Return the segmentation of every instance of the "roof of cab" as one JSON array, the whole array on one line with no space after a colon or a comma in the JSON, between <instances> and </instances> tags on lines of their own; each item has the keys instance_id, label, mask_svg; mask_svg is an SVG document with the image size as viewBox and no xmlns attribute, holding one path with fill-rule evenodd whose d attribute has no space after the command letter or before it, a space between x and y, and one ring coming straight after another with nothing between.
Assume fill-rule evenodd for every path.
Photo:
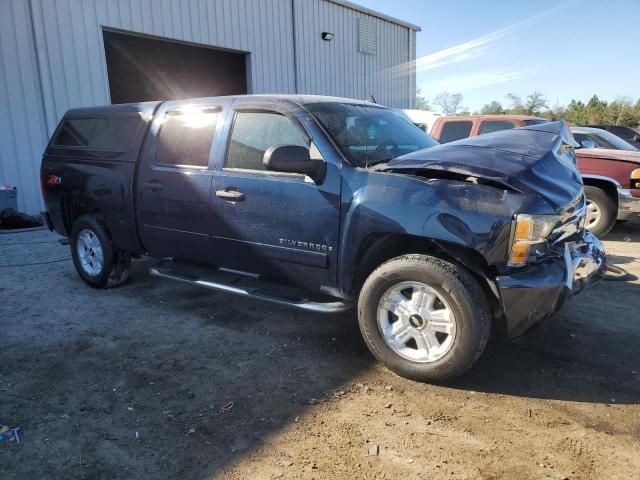
<instances>
[{"instance_id":1,"label":"roof of cab","mask_svg":"<svg viewBox=\"0 0 640 480\"><path fill-rule=\"evenodd\" d=\"M329 102L382 106L367 101L348 98L316 95L282 94L252 94L250 95L243 95L225 96L192 98L174 101L187 103L193 101L197 101L219 99L234 99L238 98L268 101L288 100L295 103L302 105L313 103L324 103ZM65 114L65 118L72 117L84 117L98 115L116 115L137 114L140 112L153 112L158 105L164 102L158 101L145 102L121 104L76 108L68 110Z\"/></svg>"}]
</instances>

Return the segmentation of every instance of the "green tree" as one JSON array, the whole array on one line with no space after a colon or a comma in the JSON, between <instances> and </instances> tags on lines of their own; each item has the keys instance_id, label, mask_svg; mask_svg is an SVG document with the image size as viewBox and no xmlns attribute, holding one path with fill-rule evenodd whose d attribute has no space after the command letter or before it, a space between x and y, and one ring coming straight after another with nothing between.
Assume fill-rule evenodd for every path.
<instances>
[{"instance_id":1,"label":"green tree","mask_svg":"<svg viewBox=\"0 0 640 480\"><path fill-rule=\"evenodd\" d=\"M586 114L586 123L595 124L610 123L611 121L608 114L608 106L607 102L599 99L597 95L594 94L589 100L586 105L585 116Z\"/></svg>"},{"instance_id":2,"label":"green tree","mask_svg":"<svg viewBox=\"0 0 640 480\"><path fill-rule=\"evenodd\" d=\"M552 108L548 109L544 112L543 112L541 116L551 121L561 120L565 119L566 113L566 108L562 105L556 103Z\"/></svg>"},{"instance_id":3,"label":"green tree","mask_svg":"<svg viewBox=\"0 0 640 480\"><path fill-rule=\"evenodd\" d=\"M542 93L538 91L535 91L527 96L526 101L524 105L525 111L527 115L542 115L542 108L548 108L547 100Z\"/></svg>"},{"instance_id":4,"label":"green tree","mask_svg":"<svg viewBox=\"0 0 640 480\"><path fill-rule=\"evenodd\" d=\"M506 112L510 114L531 115L535 115L539 116L542 114L543 108L548 108L547 100L542 93L538 91L535 91L527 96L525 101L523 101L521 96L509 92L507 96L512 106Z\"/></svg>"},{"instance_id":5,"label":"green tree","mask_svg":"<svg viewBox=\"0 0 640 480\"><path fill-rule=\"evenodd\" d=\"M632 100L627 97L619 97L609 105L608 108L607 116L610 122L616 125L630 126L632 127L637 125L638 121Z\"/></svg>"},{"instance_id":6,"label":"green tree","mask_svg":"<svg viewBox=\"0 0 640 480\"><path fill-rule=\"evenodd\" d=\"M512 106L505 112L511 114L526 114L525 107L521 97L513 93L509 93L506 95L509 100Z\"/></svg>"},{"instance_id":7,"label":"green tree","mask_svg":"<svg viewBox=\"0 0 640 480\"><path fill-rule=\"evenodd\" d=\"M578 100L572 99L566 109L565 114L565 120L572 124L582 124L587 123L587 118L586 105L582 101Z\"/></svg>"},{"instance_id":8,"label":"green tree","mask_svg":"<svg viewBox=\"0 0 640 480\"><path fill-rule=\"evenodd\" d=\"M484 105L479 113L486 115L499 114L505 114L506 112L504 108L500 102L494 100L494 101Z\"/></svg>"}]
</instances>

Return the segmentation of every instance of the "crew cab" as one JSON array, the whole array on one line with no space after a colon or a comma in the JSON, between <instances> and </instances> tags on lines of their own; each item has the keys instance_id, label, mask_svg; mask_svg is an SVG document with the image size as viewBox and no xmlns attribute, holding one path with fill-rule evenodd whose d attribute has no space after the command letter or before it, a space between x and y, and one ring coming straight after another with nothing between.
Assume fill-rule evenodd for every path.
<instances>
[{"instance_id":1,"label":"crew cab","mask_svg":"<svg viewBox=\"0 0 640 480\"><path fill-rule=\"evenodd\" d=\"M640 152L608 148L599 148L597 144L578 142L580 147L576 151L577 163L583 179L587 201L587 228L597 236L604 236L612 229L617 221L625 221L640 215ZM432 136L442 143L492 132L545 123L547 120L537 117L521 115L476 115L472 116L454 116L440 117L436 122L432 131ZM584 142L583 132L577 136ZM582 127L576 127L580 133L585 131ZM610 140L617 145L621 143Z\"/></svg>"},{"instance_id":2,"label":"crew cab","mask_svg":"<svg viewBox=\"0 0 640 480\"><path fill-rule=\"evenodd\" d=\"M607 264L601 243L584 228L585 200L573 153L571 132L560 122L503 132L441 146L395 111L369 103L331 97L250 95L72 109L65 114L44 151L41 174L48 226L69 239L73 262L81 279L93 288L109 288L127 280L132 259L144 255L159 259L150 274L163 278L314 312L332 313L356 309L361 332L372 353L394 372L420 381L439 381L467 371L483 351L492 329L512 339L557 311L568 297L600 282Z\"/></svg>"}]
</instances>

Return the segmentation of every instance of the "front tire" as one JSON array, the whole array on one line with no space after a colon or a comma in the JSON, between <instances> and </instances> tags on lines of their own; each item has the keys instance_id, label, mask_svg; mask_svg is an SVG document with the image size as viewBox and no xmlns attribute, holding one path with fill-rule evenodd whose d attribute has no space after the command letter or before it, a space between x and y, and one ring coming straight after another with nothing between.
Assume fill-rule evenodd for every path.
<instances>
[{"instance_id":1,"label":"front tire","mask_svg":"<svg viewBox=\"0 0 640 480\"><path fill-rule=\"evenodd\" d=\"M609 233L616 223L617 211L616 204L604 190L593 186L585 186L584 188L587 201L587 210L586 227L597 237L602 237Z\"/></svg>"},{"instance_id":2,"label":"front tire","mask_svg":"<svg viewBox=\"0 0 640 480\"><path fill-rule=\"evenodd\" d=\"M491 318L486 296L474 278L460 266L432 256L414 254L395 258L384 263L369 276L362 287L358 303L358 321L364 340L374 356L393 372L410 379L428 382L438 382L460 375L473 365L484 350L490 334Z\"/></svg>"},{"instance_id":3,"label":"front tire","mask_svg":"<svg viewBox=\"0 0 640 480\"><path fill-rule=\"evenodd\" d=\"M85 215L78 218L73 226L71 236L71 252L74 265L80 277L85 283L94 288L112 288L125 282L130 275L131 255L119 249L115 246L107 229L99 219L92 215Z\"/></svg>"}]
</instances>

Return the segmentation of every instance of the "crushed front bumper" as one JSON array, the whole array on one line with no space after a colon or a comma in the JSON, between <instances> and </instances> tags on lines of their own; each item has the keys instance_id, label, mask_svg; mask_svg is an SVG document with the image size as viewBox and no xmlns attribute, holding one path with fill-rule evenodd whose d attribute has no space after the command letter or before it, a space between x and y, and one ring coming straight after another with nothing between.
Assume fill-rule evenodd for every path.
<instances>
[{"instance_id":1,"label":"crushed front bumper","mask_svg":"<svg viewBox=\"0 0 640 480\"><path fill-rule=\"evenodd\" d=\"M618 188L618 213L617 220L627 220L640 215L640 193L637 188L633 190Z\"/></svg>"},{"instance_id":2,"label":"crushed front bumper","mask_svg":"<svg viewBox=\"0 0 640 480\"><path fill-rule=\"evenodd\" d=\"M564 256L542 263L529 266L514 274L496 277L496 281L505 319L507 338L519 337L535 324L547 318L558 311L567 298L597 284L603 279L606 269L606 256L601 242L586 230L580 241L564 243Z\"/></svg>"}]
</instances>

